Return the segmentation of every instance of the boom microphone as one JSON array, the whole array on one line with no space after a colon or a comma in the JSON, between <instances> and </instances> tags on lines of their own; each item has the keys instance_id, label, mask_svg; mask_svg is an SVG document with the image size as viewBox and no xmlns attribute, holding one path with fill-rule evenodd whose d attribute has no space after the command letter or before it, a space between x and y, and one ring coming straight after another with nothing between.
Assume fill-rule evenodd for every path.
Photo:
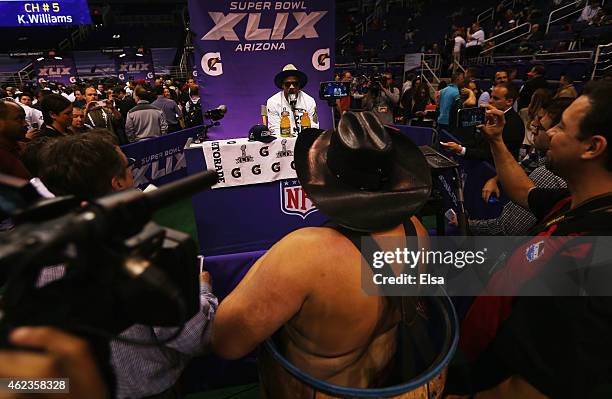
<instances>
[{"instance_id":1,"label":"boom microphone","mask_svg":"<svg viewBox=\"0 0 612 399\"><path fill-rule=\"evenodd\" d=\"M222 104L217 107L217 108L206 111L203 114L204 118L216 121L223 119L223 118L227 112L227 106Z\"/></svg>"}]
</instances>

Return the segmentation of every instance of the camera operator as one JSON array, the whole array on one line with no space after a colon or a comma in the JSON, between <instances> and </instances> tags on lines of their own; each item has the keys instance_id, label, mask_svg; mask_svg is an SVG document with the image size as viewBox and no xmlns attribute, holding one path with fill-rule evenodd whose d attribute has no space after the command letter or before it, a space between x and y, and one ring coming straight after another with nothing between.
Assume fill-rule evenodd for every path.
<instances>
[{"instance_id":1,"label":"camera operator","mask_svg":"<svg viewBox=\"0 0 612 399\"><path fill-rule=\"evenodd\" d=\"M400 97L399 89L392 86L393 80L393 75L389 72L384 73L386 74L374 76L370 81L368 92L363 100L363 109L367 111L372 111L379 119L384 124L392 124L394 121L394 108L399 103Z\"/></svg>"},{"instance_id":2,"label":"camera operator","mask_svg":"<svg viewBox=\"0 0 612 399\"><path fill-rule=\"evenodd\" d=\"M200 311L188 321L179 337L161 346L134 346L117 340L111 341L111 364L115 372L117 384L117 398L166 397L178 397L175 384L191 357L204 352L210 340L211 332L211 323L218 305L216 297L212 293L210 275L203 271L200 275ZM99 129L84 134L59 138L49 143L45 150L40 152L40 178L54 195L73 195L82 200L87 200L133 187L133 180L131 166L135 160L128 160L113 140L114 136L109 132ZM171 336L176 329L155 327L136 324L121 333L120 337L154 344ZM45 284L63 277L66 270L64 265L45 268L38 283Z\"/></svg>"},{"instance_id":3,"label":"camera operator","mask_svg":"<svg viewBox=\"0 0 612 399\"><path fill-rule=\"evenodd\" d=\"M99 97L96 87L90 86L85 91L86 104L85 111L85 126L90 129L100 128L109 130L117 136L120 144L127 144L127 140L124 135L119 133L117 128L122 118L118 110L105 101L98 101Z\"/></svg>"}]
</instances>

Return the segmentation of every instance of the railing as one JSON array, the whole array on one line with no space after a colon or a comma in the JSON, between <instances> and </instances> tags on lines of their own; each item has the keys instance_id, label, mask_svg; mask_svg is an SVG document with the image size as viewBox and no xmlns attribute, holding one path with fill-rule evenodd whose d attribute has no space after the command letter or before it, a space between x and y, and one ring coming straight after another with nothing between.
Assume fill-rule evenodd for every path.
<instances>
[{"instance_id":1,"label":"railing","mask_svg":"<svg viewBox=\"0 0 612 399\"><path fill-rule=\"evenodd\" d=\"M0 82L7 85L13 86L17 86L22 84L22 83L19 79L18 75L14 73L0 72Z\"/></svg>"},{"instance_id":2,"label":"railing","mask_svg":"<svg viewBox=\"0 0 612 399\"><path fill-rule=\"evenodd\" d=\"M185 44L184 42L183 50L179 64L178 68L180 76L188 78L189 72L189 60L190 52L193 47L192 42L192 35L189 29L186 33Z\"/></svg>"},{"instance_id":3,"label":"railing","mask_svg":"<svg viewBox=\"0 0 612 399\"><path fill-rule=\"evenodd\" d=\"M579 8L584 4L582 4L584 0L578 0L568 4L552 11L549 15L545 33L548 35L551 24L559 21L576 14L581 13L582 9L583 8ZM569 13L565 14L561 17L559 17L553 20L553 16L563 12L570 8L574 8L576 7L580 7L576 10L570 11ZM585 3L588 4L588 2Z\"/></svg>"},{"instance_id":4,"label":"railing","mask_svg":"<svg viewBox=\"0 0 612 399\"><path fill-rule=\"evenodd\" d=\"M516 5L516 0L505 0L501 3L503 7L507 7L511 4L512 4L511 9L514 9Z\"/></svg>"},{"instance_id":5,"label":"railing","mask_svg":"<svg viewBox=\"0 0 612 399\"><path fill-rule=\"evenodd\" d=\"M432 98L435 96L435 92L436 90L432 82L433 81L438 85L441 81L434 71L426 60L427 54L423 54L421 65L421 77L427 84L429 88L430 94ZM427 72L431 74L431 80L427 76Z\"/></svg>"},{"instance_id":6,"label":"railing","mask_svg":"<svg viewBox=\"0 0 612 399\"><path fill-rule=\"evenodd\" d=\"M30 63L22 68L17 74L19 77L20 82L22 85L24 81L29 81L33 79L34 79L35 71L32 63Z\"/></svg>"},{"instance_id":7,"label":"railing","mask_svg":"<svg viewBox=\"0 0 612 399\"><path fill-rule=\"evenodd\" d=\"M591 78L592 79L599 77L598 72L603 72L607 71L612 67L612 63L609 62L612 60L612 43L604 45L599 45L597 48L595 57L594 66ZM608 64L600 68L600 64Z\"/></svg>"},{"instance_id":8,"label":"railing","mask_svg":"<svg viewBox=\"0 0 612 399\"><path fill-rule=\"evenodd\" d=\"M515 36L513 36L509 39L506 40L501 43L497 43L493 46L486 49L481 52L483 54L487 53L498 47L502 46L522 37L530 33L532 26L530 22L526 22L511 29L485 40L483 44L494 40L511 32L520 30L522 28L527 28L527 32L520 33Z\"/></svg>"},{"instance_id":9,"label":"railing","mask_svg":"<svg viewBox=\"0 0 612 399\"><path fill-rule=\"evenodd\" d=\"M0 73L0 81L6 84L15 85L22 85L27 82L33 79L34 75L34 70L33 65L34 64L30 63L25 66L18 72L8 72Z\"/></svg>"},{"instance_id":10,"label":"railing","mask_svg":"<svg viewBox=\"0 0 612 399\"><path fill-rule=\"evenodd\" d=\"M453 63L454 67L459 69L464 73L468 72L467 71L457 60L454 60Z\"/></svg>"},{"instance_id":11,"label":"railing","mask_svg":"<svg viewBox=\"0 0 612 399\"><path fill-rule=\"evenodd\" d=\"M422 62L426 62L428 66L432 69L434 73L439 73L441 66L441 58L440 54L422 54Z\"/></svg>"},{"instance_id":12,"label":"railing","mask_svg":"<svg viewBox=\"0 0 612 399\"><path fill-rule=\"evenodd\" d=\"M592 51L576 51L574 52L548 53L542 53L526 55L516 56L497 56L493 57L492 63L498 62L509 61L554 61L577 60L592 60L594 52Z\"/></svg>"},{"instance_id":13,"label":"railing","mask_svg":"<svg viewBox=\"0 0 612 399\"><path fill-rule=\"evenodd\" d=\"M477 22L481 23L486 21L490 19L493 20L494 18L495 8L491 7L478 15L476 19Z\"/></svg>"}]
</instances>

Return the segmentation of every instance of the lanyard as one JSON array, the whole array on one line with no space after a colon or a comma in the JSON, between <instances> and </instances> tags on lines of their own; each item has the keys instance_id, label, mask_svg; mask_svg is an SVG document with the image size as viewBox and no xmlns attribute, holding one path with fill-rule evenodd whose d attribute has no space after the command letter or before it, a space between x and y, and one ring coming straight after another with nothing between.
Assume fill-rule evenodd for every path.
<instances>
[{"instance_id":1,"label":"lanyard","mask_svg":"<svg viewBox=\"0 0 612 399\"><path fill-rule=\"evenodd\" d=\"M104 120L104 127L107 128L108 128L108 117L105 111L101 108L100 110L101 110L102 117ZM95 128L96 127L97 127L91 116L91 112L90 111L87 115L88 119L91 122L91 126Z\"/></svg>"}]
</instances>

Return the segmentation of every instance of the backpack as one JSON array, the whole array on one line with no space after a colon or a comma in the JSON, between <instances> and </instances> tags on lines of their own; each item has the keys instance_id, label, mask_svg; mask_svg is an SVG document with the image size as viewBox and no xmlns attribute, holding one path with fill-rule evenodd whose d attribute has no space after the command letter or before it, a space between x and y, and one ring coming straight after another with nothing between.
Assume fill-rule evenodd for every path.
<instances>
[{"instance_id":1,"label":"backpack","mask_svg":"<svg viewBox=\"0 0 612 399\"><path fill-rule=\"evenodd\" d=\"M185 116L185 124L187 128L203 125L203 115L200 101L199 99L196 103L190 102L189 106L189 110Z\"/></svg>"}]
</instances>

